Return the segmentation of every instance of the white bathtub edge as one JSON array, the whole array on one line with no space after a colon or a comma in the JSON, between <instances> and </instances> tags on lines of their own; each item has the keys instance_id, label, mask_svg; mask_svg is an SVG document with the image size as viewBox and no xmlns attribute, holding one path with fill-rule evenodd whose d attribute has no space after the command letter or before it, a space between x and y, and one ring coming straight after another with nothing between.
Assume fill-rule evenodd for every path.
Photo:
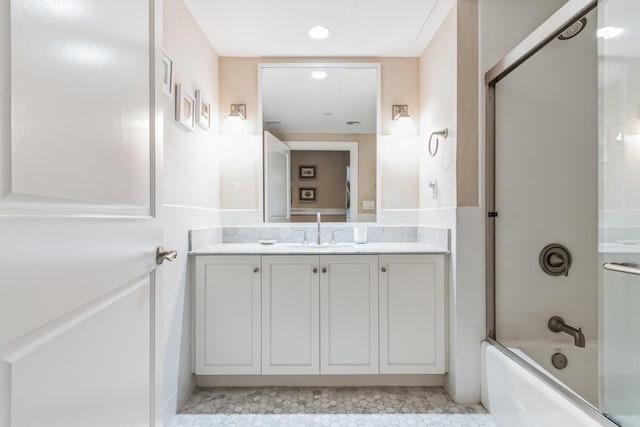
<instances>
[{"instance_id":1,"label":"white bathtub edge","mask_svg":"<svg viewBox=\"0 0 640 427\"><path fill-rule=\"evenodd\" d=\"M507 427L514 426L525 427L550 426L579 427L613 425L600 423L583 411L560 393L520 366L487 341L481 345L481 402L494 417L500 425Z\"/></svg>"}]
</instances>

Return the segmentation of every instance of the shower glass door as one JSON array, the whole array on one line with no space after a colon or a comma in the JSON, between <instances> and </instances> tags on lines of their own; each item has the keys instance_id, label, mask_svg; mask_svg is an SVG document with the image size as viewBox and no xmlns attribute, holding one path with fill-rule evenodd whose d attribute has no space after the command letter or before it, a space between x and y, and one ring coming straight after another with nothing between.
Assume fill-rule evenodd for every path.
<instances>
[{"instance_id":1,"label":"shower glass door","mask_svg":"<svg viewBox=\"0 0 640 427\"><path fill-rule=\"evenodd\" d=\"M607 0L598 4L599 104L599 252L601 268L600 273L600 409L610 418L622 426L640 427L640 274L640 136L640 5L639 0Z\"/></svg>"}]
</instances>

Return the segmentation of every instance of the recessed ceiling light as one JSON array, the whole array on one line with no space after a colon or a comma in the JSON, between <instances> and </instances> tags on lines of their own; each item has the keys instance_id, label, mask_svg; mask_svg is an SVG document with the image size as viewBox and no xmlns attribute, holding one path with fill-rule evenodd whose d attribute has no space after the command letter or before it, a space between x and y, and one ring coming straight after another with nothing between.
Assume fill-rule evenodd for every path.
<instances>
[{"instance_id":1,"label":"recessed ceiling light","mask_svg":"<svg viewBox=\"0 0 640 427\"><path fill-rule=\"evenodd\" d=\"M621 28L614 27L610 26L606 26L608 27L604 27L597 30L597 37L599 38L608 39L616 37L623 33L625 31Z\"/></svg>"},{"instance_id":2,"label":"recessed ceiling light","mask_svg":"<svg viewBox=\"0 0 640 427\"><path fill-rule=\"evenodd\" d=\"M311 76L313 79L317 79L319 80L324 79L327 77L327 73L324 71L318 70L311 72Z\"/></svg>"},{"instance_id":3,"label":"recessed ceiling light","mask_svg":"<svg viewBox=\"0 0 640 427\"><path fill-rule=\"evenodd\" d=\"M329 30L327 27L321 26L316 26L312 28L311 28L308 33L311 38L320 40L322 39L326 39L329 35Z\"/></svg>"}]
</instances>

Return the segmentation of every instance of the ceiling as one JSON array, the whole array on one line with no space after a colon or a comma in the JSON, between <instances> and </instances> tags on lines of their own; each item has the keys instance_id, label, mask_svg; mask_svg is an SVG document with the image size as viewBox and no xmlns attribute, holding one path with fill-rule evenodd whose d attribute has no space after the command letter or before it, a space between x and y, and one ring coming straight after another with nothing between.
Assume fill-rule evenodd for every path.
<instances>
[{"instance_id":1,"label":"ceiling","mask_svg":"<svg viewBox=\"0 0 640 427\"><path fill-rule=\"evenodd\" d=\"M216 51L222 56L294 56L298 57L321 56L386 56L415 57L420 56L453 3L453 0L186 0L186 4ZM332 33L326 40L314 40L307 35L309 28L319 25L327 26Z\"/></svg>"},{"instance_id":2,"label":"ceiling","mask_svg":"<svg viewBox=\"0 0 640 427\"><path fill-rule=\"evenodd\" d=\"M278 133L312 132L325 133L376 133L378 70L374 68L322 68L306 67L266 67L262 69L261 77L263 117L265 122L265 129ZM311 71L322 70L327 73L327 78L317 81L311 77ZM349 126L346 121L360 122Z\"/></svg>"}]
</instances>

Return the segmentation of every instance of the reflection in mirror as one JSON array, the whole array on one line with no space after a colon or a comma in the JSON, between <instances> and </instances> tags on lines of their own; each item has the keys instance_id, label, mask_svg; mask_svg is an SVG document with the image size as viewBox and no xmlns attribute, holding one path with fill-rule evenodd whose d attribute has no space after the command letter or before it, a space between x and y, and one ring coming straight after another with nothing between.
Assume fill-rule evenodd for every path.
<instances>
[{"instance_id":1,"label":"reflection in mirror","mask_svg":"<svg viewBox=\"0 0 640 427\"><path fill-rule=\"evenodd\" d=\"M263 64L260 68L260 81L264 138L264 222L314 222L319 211L324 222L376 222L376 164L378 113L379 66L370 64L323 64L315 67L310 64Z\"/></svg>"}]
</instances>

